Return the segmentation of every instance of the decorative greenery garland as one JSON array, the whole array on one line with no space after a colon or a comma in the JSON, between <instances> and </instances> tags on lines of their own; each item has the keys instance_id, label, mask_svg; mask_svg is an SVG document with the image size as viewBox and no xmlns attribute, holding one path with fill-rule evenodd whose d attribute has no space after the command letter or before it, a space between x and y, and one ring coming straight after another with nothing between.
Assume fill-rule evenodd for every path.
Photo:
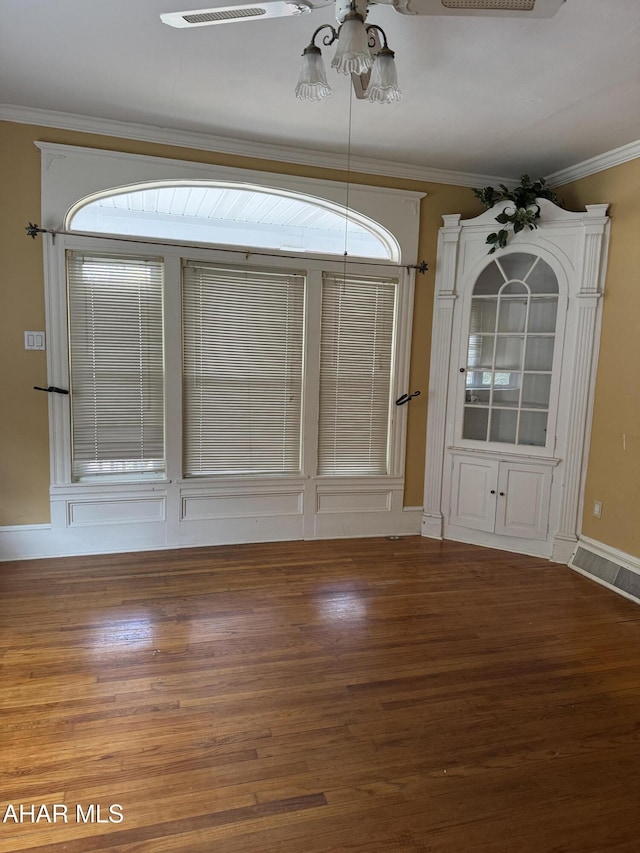
<instances>
[{"instance_id":1,"label":"decorative greenery garland","mask_svg":"<svg viewBox=\"0 0 640 853\"><path fill-rule=\"evenodd\" d=\"M513 233L517 233L528 227L532 230L537 228L536 220L540 218L540 208L536 203L536 199L543 198L558 204L557 196L553 191L545 187L545 181L543 177L533 183L528 175L522 174L520 184L511 190L502 183L498 191L490 186L473 190L474 195L489 209L497 203L508 200L514 202L512 213L507 213L508 207L495 218L500 225L512 225ZM507 244L510 232L506 227L487 235L486 243L492 246L488 253L493 253L499 248L504 248Z\"/></svg>"}]
</instances>

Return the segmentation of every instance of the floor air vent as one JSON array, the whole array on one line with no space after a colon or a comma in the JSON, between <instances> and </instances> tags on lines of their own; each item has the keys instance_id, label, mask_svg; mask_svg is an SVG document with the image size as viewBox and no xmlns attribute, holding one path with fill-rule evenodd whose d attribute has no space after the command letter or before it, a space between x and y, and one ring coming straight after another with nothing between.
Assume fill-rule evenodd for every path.
<instances>
[{"instance_id":1,"label":"floor air vent","mask_svg":"<svg viewBox=\"0 0 640 853\"><path fill-rule=\"evenodd\" d=\"M640 603L640 575L633 571L584 548L579 545L569 565L576 567L598 579L613 588L619 590Z\"/></svg>"}]
</instances>

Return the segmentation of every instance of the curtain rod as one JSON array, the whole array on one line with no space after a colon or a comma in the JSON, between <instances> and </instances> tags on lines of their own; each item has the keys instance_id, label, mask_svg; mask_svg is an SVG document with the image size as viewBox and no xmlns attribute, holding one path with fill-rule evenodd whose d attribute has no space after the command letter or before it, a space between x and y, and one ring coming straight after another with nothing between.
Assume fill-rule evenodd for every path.
<instances>
[{"instance_id":1,"label":"curtain rod","mask_svg":"<svg viewBox=\"0 0 640 853\"><path fill-rule=\"evenodd\" d=\"M136 243L158 245L167 245L166 243L154 240L154 238L144 238L102 234L94 234L87 232L47 229L41 228L36 224L29 222L25 229L26 235L34 239L40 234L51 234L54 244L56 236L84 236L120 242ZM267 252L258 250L222 247L216 246L217 250L241 254L246 257L253 255L264 257L283 258L299 260L302 254L298 253L289 255L281 253ZM415 270L420 274L425 274L429 268L427 262L423 260L418 264L405 265L401 264L388 264L389 269L397 269ZM170 245L186 248L200 249L213 247L207 245L178 242L172 242ZM368 266L376 262L375 259L359 261L349 259L345 251L344 256L350 264Z\"/></svg>"}]
</instances>

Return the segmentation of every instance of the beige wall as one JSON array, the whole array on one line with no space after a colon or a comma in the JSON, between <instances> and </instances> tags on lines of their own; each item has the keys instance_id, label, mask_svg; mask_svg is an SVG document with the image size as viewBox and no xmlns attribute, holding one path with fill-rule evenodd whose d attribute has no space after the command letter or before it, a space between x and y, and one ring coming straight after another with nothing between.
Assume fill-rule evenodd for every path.
<instances>
[{"instance_id":1,"label":"beige wall","mask_svg":"<svg viewBox=\"0 0 640 853\"><path fill-rule=\"evenodd\" d=\"M40 222L40 154L33 144L36 140L256 169L343 181L345 175L341 172L80 133L0 122L0 186L3 198L0 213L0 357L3 368L3 390L0 417L0 525L40 523L49 521L49 476L47 395L32 390L33 386L46 383L46 354L24 351L23 331L44 329L44 305L41 239L31 240L25 236L24 228L29 221ZM422 201L419 258L427 260L431 269L427 275L417 276L411 370L410 391L420 389L423 395L409 403L409 415L405 501L406 506L420 506L422 501L428 373L437 231L444 213L461 213L465 217L475 215L482 210L467 188L356 174L351 176L352 182L423 191L429 195Z\"/></svg>"},{"instance_id":2,"label":"beige wall","mask_svg":"<svg viewBox=\"0 0 640 853\"><path fill-rule=\"evenodd\" d=\"M603 319L584 507L583 530L584 535L640 558L640 380L637 373L640 359L640 160L637 159L558 188L557 193L568 209L579 210L589 203L610 203L611 229L608 268L603 306ZM601 519L593 518L593 500L603 501L603 510Z\"/></svg>"},{"instance_id":3,"label":"beige wall","mask_svg":"<svg viewBox=\"0 0 640 853\"><path fill-rule=\"evenodd\" d=\"M0 525L36 523L49 521L48 485L49 479L47 396L32 390L33 385L46 383L46 354L24 351L22 331L44 329L44 310L41 239L29 240L23 230L28 221L40 221L40 154L32 142L39 140L339 180L345 178L342 172L46 128L0 122L0 184L3 202L0 208L0 357L3 368L2 409L0 413ZM640 159L558 188L559 195L567 208L579 210L589 203L609 202L612 225L608 272L604 302L602 336L585 498L584 534L632 555L640 556L640 383L635 372L640 359L640 238ZM445 213L477 214L481 209L467 188L355 174L352 182L419 190L429 194L422 202L419 259L425 258L432 269L424 276L417 276L412 351L410 391L421 389L422 395L409 404L405 506L422 505L427 391L437 230ZM603 502L602 519L595 519L591 513L594 499Z\"/></svg>"}]
</instances>

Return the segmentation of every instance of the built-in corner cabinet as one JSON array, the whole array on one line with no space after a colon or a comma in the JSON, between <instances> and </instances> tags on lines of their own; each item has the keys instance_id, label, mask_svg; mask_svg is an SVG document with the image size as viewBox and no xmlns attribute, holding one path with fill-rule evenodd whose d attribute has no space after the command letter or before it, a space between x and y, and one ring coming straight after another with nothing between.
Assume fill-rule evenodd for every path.
<instances>
[{"instance_id":1,"label":"built-in corner cabinet","mask_svg":"<svg viewBox=\"0 0 640 853\"><path fill-rule=\"evenodd\" d=\"M507 247L489 255L485 237L498 228L495 218L510 202L499 204L474 219L461 221L460 215L445 216L439 235L431 358L422 535L470 542L568 562L577 541L598 345L609 223L606 204L588 205L584 213L569 212L542 198L537 229L512 236Z\"/></svg>"}]
</instances>

